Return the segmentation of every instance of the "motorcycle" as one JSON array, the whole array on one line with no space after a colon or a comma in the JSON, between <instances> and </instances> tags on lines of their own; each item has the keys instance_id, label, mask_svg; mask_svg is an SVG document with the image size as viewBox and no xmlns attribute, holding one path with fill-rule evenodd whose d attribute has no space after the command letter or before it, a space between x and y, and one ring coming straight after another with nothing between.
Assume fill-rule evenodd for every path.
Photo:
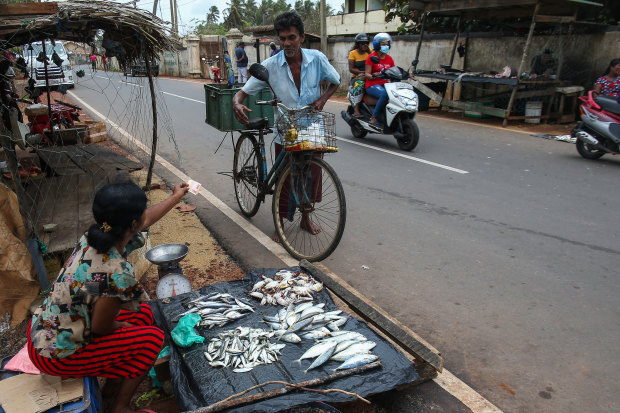
<instances>
[{"instance_id":1,"label":"motorcycle","mask_svg":"<svg viewBox=\"0 0 620 413\"><path fill-rule=\"evenodd\" d=\"M412 151L417 145L419 141L419 128L413 120L418 110L418 96L414 91L412 85L401 81L408 77L408 72L396 66L382 71L381 77L390 80L384 86L388 94L388 103L377 119L383 126L372 125L370 121L377 99L365 93L359 108L362 118L354 118L354 100L349 92L348 97L350 104L346 111L341 111L341 116L349 125L354 138L362 139L369 133L391 134L396 138L399 148L403 150ZM378 56L371 56L372 63L379 63Z\"/></svg>"},{"instance_id":2,"label":"motorcycle","mask_svg":"<svg viewBox=\"0 0 620 413\"><path fill-rule=\"evenodd\" d=\"M577 150L581 156L587 159L597 159L608 153L615 155L620 154L620 105L615 97L601 96L594 98L591 90L588 95L579 97L582 102L580 106L581 119L571 133L572 137L576 139L576 144Z\"/></svg>"},{"instance_id":3,"label":"motorcycle","mask_svg":"<svg viewBox=\"0 0 620 413\"><path fill-rule=\"evenodd\" d=\"M210 69L213 75L213 79L216 83L220 83L222 81L221 74L221 70L219 66L218 67L218 62L217 58L220 56L216 56L216 60L211 60L209 61L210 65Z\"/></svg>"}]
</instances>

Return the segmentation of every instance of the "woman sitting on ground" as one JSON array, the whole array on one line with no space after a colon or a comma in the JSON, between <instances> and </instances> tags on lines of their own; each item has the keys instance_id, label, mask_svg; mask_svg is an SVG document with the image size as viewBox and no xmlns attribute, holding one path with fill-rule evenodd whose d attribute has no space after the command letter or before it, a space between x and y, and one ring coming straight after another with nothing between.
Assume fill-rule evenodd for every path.
<instances>
[{"instance_id":1,"label":"woman sitting on ground","mask_svg":"<svg viewBox=\"0 0 620 413\"><path fill-rule=\"evenodd\" d=\"M613 59L610 63L605 73L594 83L593 94L595 97L599 95L610 96L617 97L620 93L620 59Z\"/></svg>"},{"instance_id":2,"label":"woman sitting on ground","mask_svg":"<svg viewBox=\"0 0 620 413\"><path fill-rule=\"evenodd\" d=\"M134 183L108 184L96 193L93 205L93 214L96 222L80 240L59 274L44 302L35 312L28 330L28 351L33 364L45 374L66 377L100 376L108 378L104 391L104 397L116 397L109 411L116 413L132 411L130 401L136 389L158 356L164 339L164 332L155 325L150 306L144 302L149 299L140 283L136 280L133 268L125 259L130 252L144 245L142 230L155 223L177 204L188 190L188 185L184 183L176 185L171 196L165 200L148 208L146 194Z\"/></svg>"}]
</instances>

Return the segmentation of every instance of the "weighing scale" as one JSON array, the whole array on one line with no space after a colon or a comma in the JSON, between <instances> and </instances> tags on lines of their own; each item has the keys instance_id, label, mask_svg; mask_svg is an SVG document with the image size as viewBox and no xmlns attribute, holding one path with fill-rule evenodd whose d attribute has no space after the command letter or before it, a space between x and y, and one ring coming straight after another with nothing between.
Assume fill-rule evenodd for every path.
<instances>
[{"instance_id":1,"label":"weighing scale","mask_svg":"<svg viewBox=\"0 0 620 413\"><path fill-rule=\"evenodd\" d=\"M191 291L191 286L189 281L183 274L182 269L179 263L187 254L189 250L188 246L183 244L164 244L153 248L146 252L145 258L158 266L158 272L159 280L156 289L156 294L158 299L166 298L186 293Z\"/></svg>"}]
</instances>

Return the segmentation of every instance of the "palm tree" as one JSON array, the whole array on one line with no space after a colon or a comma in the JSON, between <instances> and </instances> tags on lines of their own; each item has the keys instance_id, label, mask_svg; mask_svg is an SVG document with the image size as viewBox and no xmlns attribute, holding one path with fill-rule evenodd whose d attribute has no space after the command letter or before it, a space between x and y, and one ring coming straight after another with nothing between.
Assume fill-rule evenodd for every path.
<instances>
[{"instance_id":1,"label":"palm tree","mask_svg":"<svg viewBox=\"0 0 620 413\"><path fill-rule=\"evenodd\" d=\"M207 15L207 24L213 24L218 22L220 16L220 12L217 6L214 5L209 8L209 12Z\"/></svg>"}]
</instances>

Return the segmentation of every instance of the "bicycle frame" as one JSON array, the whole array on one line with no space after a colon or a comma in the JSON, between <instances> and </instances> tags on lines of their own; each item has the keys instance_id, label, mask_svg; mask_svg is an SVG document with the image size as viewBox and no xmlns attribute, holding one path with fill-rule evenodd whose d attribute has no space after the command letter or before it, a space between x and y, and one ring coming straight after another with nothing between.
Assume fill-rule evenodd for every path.
<instances>
[{"instance_id":1,"label":"bicycle frame","mask_svg":"<svg viewBox=\"0 0 620 413\"><path fill-rule=\"evenodd\" d=\"M261 154L261 158L264 180L258 184L259 194L262 203L265 199L265 195L269 195L273 194L275 185L279 177L291 160L297 164L301 159L303 164L307 163L312 155L310 152L296 153L295 154L282 150L275 159L271 168L268 171L265 147L264 136L264 130L259 130L257 145L259 148ZM306 190L304 191L304 196L308 202L309 200ZM299 202L296 195L295 194L295 200L298 204Z\"/></svg>"}]
</instances>

